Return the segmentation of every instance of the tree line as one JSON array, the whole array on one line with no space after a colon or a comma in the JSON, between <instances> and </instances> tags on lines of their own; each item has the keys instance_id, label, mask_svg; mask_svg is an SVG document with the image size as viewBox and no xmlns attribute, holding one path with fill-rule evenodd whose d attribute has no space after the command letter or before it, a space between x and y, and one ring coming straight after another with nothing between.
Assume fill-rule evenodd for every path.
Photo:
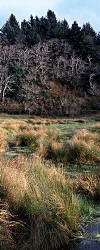
<instances>
[{"instance_id":1,"label":"tree line","mask_svg":"<svg viewBox=\"0 0 100 250\"><path fill-rule=\"evenodd\" d=\"M10 16L6 23L5 23L1 29L1 34L0 32L1 39L7 43L11 44L22 43L29 47L30 47L42 41L53 39L53 38L64 39L73 46L78 56L80 56L84 59L88 58L87 57L87 56L91 56L93 60L98 60L99 58L97 51L97 46L100 45L100 33L97 34L93 28L91 27L90 23L88 23L84 24L82 28L78 26L80 25L75 21L74 22L70 28L69 25L66 19L62 20L63 21L58 21L55 14L52 10L48 10L46 18L42 16L40 19L37 15L34 19L32 15L31 14L29 22L24 19L21 23L21 27L19 24L15 16L12 13Z\"/></svg>"}]
</instances>

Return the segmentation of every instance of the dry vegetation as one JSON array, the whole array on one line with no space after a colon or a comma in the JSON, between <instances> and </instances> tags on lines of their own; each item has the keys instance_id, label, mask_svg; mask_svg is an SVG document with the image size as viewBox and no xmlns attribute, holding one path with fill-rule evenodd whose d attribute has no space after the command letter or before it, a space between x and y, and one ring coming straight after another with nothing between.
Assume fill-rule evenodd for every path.
<instances>
[{"instance_id":1,"label":"dry vegetation","mask_svg":"<svg viewBox=\"0 0 100 250\"><path fill-rule=\"evenodd\" d=\"M100 135L97 133L93 133L87 130L83 129L83 130L77 132L73 138L72 139L70 143L69 155L67 156L69 157L68 159L70 162L70 160L74 162L75 161L93 161L97 162L100 161Z\"/></svg>"},{"instance_id":2,"label":"dry vegetation","mask_svg":"<svg viewBox=\"0 0 100 250\"><path fill-rule=\"evenodd\" d=\"M65 244L68 245L70 236L78 230L81 218L80 201L76 195L73 191L72 183L69 177L66 179L59 169L57 170L55 166L51 166L47 163L43 164L39 158L34 159L28 159L21 157L13 161L9 160L7 167L3 167L3 161L1 164L1 181L2 191L4 196L8 202L9 206L13 213L17 213L22 214L22 218L27 218L28 224L27 230L29 231L28 239L24 243L29 249L56 249ZM20 249L24 249L23 244ZM3 214L3 210L1 209L1 210ZM35 231L33 230L35 226ZM18 248L18 241L17 246Z\"/></svg>"},{"instance_id":3,"label":"dry vegetation","mask_svg":"<svg viewBox=\"0 0 100 250\"><path fill-rule=\"evenodd\" d=\"M7 133L5 129L1 128L0 129L0 152L3 152L7 150Z\"/></svg>"},{"instance_id":4,"label":"dry vegetation","mask_svg":"<svg viewBox=\"0 0 100 250\"><path fill-rule=\"evenodd\" d=\"M17 227L18 228L23 227L22 222L18 220L18 219L17 215L16 217L12 214L11 213L9 210L9 206L7 202L2 202L0 199L0 249L6 250L7 249L15 249L15 245L14 234L16 234Z\"/></svg>"},{"instance_id":5,"label":"dry vegetation","mask_svg":"<svg viewBox=\"0 0 100 250\"><path fill-rule=\"evenodd\" d=\"M61 246L69 244L69 240L79 229L79 225L83 217L91 214L91 208L87 202L80 197L80 194L85 194L89 197L100 197L100 176L89 175L74 179L71 179L67 174L65 175L60 166L61 165L66 162L86 162L91 161L100 162L100 137L98 132L99 124L96 125L89 130L84 129L76 132L74 136L69 140L63 141L59 130L55 130L48 127L52 124L61 123L61 122L66 123L65 119L61 120L41 119L32 119L16 120L0 119L0 128L1 132L0 137L0 152L6 152L12 142L17 146L33 148L31 149L35 152L29 156L19 155L15 158L11 159L1 158L0 167L0 196L1 200L0 204L0 239L2 239L0 246L2 250L11 248L22 249L48 250L61 248ZM20 220L22 220L24 225L22 231L20 239L16 230L16 226L20 228L21 225ZM18 214L19 220L15 219Z\"/></svg>"},{"instance_id":6,"label":"dry vegetation","mask_svg":"<svg viewBox=\"0 0 100 250\"><path fill-rule=\"evenodd\" d=\"M84 194L90 196L91 198L95 198L99 200L100 198L100 174L97 175L93 174L87 174L89 175L81 176L79 177L81 178L76 178L74 181L74 185L76 192L81 193L79 194Z\"/></svg>"}]
</instances>

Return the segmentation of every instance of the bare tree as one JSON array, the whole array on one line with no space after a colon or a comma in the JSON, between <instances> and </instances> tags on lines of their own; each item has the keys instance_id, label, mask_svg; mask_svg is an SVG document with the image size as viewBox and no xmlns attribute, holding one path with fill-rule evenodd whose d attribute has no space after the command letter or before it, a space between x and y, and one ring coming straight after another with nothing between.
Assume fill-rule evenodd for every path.
<instances>
[{"instance_id":1,"label":"bare tree","mask_svg":"<svg viewBox=\"0 0 100 250\"><path fill-rule=\"evenodd\" d=\"M95 79L96 73L92 73L91 75L90 73L89 82L90 86L89 87L89 92L90 94L98 97L99 95L100 97L100 88L96 82Z\"/></svg>"},{"instance_id":2,"label":"bare tree","mask_svg":"<svg viewBox=\"0 0 100 250\"><path fill-rule=\"evenodd\" d=\"M8 91L13 92L14 88L13 90L13 87L11 87L15 82L14 76L9 76L5 75L7 76L2 76L1 79L1 87L2 85L1 94L1 100L4 104L5 98L5 97Z\"/></svg>"}]
</instances>

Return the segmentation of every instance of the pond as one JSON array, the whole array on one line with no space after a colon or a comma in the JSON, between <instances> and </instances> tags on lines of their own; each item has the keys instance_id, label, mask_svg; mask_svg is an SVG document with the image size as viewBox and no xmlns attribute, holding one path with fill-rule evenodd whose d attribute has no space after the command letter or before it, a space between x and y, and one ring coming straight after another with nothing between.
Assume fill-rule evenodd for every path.
<instances>
[{"instance_id":1,"label":"pond","mask_svg":"<svg viewBox=\"0 0 100 250\"><path fill-rule=\"evenodd\" d=\"M89 221L83 225L84 232L79 238L79 239L77 238L76 242L77 242L74 247L75 248L71 248L71 250L100 250L100 205L96 205L95 207L94 214L93 218Z\"/></svg>"}]
</instances>

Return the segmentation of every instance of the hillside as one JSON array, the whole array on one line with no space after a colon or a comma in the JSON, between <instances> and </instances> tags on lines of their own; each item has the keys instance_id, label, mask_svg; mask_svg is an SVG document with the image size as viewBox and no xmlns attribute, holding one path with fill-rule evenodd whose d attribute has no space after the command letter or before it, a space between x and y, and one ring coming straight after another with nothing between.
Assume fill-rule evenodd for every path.
<instances>
[{"instance_id":1,"label":"hillside","mask_svg":"<svg viewBox=\"0 0 100 250\"><path fill-rule=\"evenodd\" d=\"M89 24L83 25L82 29L79 28L77 23L75 21L70 30L66 22L57 22L55 15L52 11L48 11L47 18L35 19L31 18L30 22L23 21L20 29L16 20L13 14L3 27L0 36L0 112L17 113L24 113L42 115L65 115L70 116L78 115L92 109L100 109L100 86L99 82L100 72L99 37ZM43 34L43 20L47 23L47 30ZM34 35L34 29L37 27L41 29L35 30L36 32ZM41 36L39 40L35 39L38 35ZM46 23L44 26L46 30Z\"/></svg>"}]
</instances>

